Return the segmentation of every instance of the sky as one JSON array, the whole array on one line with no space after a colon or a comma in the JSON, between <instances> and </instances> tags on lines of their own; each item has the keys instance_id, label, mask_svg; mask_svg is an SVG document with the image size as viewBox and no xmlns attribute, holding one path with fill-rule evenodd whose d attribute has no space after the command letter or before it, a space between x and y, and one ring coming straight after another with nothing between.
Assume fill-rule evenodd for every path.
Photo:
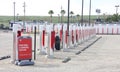
<instances>
[{"instance_id":1,"label":"sky","mask_svg":"<svg viewBox=\"0 0 120 72\"><path fill-rule=\"evenodd\" d=\"M25 1L26 5L26 15L37 16L46 16L50 15L48 13L49 10L53 10L54 12L53 16L58 16L56 15L60 14L60 12L61 8L65 10L66 11L66 15L65 13L66 16L68 12L67 11L67 5L68 7L67 1L69 0L0 0L0 15L4 15L2 16L6 15L13 16L14 14L14 6L13 2L15 2L15 12L16 16L18 13L20 16L24 15L23 9L24 11L23 4ZM120 5L120 0L91 0L91 13L93 15L97 15L96 10L96 9L100 9L101 11L100 15L101 14L103 14L104 13L110 15L108 14L112 14L116 13L116 10L115 5ZM83 0L70 0L70 11L73 11L75 16L76 15L78 14L81 15L82 1ZM89 2L90 0L84 0L84 13L82 14L87 15L89 14ZM120 7L118 10L118 13L120 13Z\"/></svg>"}]
</instances>

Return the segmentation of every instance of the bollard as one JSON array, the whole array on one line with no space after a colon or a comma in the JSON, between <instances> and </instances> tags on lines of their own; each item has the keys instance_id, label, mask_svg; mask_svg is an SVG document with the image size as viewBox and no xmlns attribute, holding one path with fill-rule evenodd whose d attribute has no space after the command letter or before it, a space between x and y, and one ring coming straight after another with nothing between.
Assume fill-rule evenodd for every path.
<instances>
[{"instance_id":1,"label":"bollard","mask_svg":"<svg viewBox=\"0 0 120 72\"><path fill-rule=\"evenodd\" d=\"M36 26L34 29L34 60L36 60Z\"/></svg>"},{"instance_id":2,"label":"bollard","mask_svg":"<svg viewBox=\"0 0 120 72\"><path fill-rule=\"evenodd\" d=\"M80 25L79 30L79 40L81 45L82 41L82 31L80 30L82 30Z\"/></svg>"}]
</instances>

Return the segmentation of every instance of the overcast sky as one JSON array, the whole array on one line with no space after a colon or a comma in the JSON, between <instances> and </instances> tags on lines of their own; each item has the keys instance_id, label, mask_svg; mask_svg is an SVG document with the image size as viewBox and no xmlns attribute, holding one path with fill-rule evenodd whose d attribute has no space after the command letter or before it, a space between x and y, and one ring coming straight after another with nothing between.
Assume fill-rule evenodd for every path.
<instances>
[{"instance_id":1,"label":"overcast sky","mask_svg":"<svg viewBox=\"0 0 120 72\"><path fill-rule=\"evenodd\" d=\"M0 15L13 15L13 2L16 2L16 14L19 13L19 15L23 15L24 14L23 11L23 3L26 2L26 15L33 15L46 16L48 15L48 11L51 10L55 11L54 12L54 16L58 16L56 15L60 14L61 5L63 10L64 9L66 12L66 16L67 14L67 1L69 0L0 0ZM120 0L91 0L92 2L92 6L91 13L92 15L96 15L96 14L95 10L98 9L102 10L101 11L101 14L105 13L108 14L112 14L116 12L115 4L116 5L120 5ZM81 3L82 5L81 1L83 0L70 0L70 11L73 11L75 15L77 14L81 14ZM84 0L84 15L88 15L89 13L89 0ZM120 11L120 7L118 11L119 13Z\"/></svg>"}]
</instances>

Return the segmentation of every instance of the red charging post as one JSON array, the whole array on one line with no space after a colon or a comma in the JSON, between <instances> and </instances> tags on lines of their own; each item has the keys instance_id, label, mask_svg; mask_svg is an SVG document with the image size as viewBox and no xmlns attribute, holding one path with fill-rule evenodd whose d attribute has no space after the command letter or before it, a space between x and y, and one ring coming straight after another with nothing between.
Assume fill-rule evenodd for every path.
<instances>
[{"instance_id":1,"label":"red charging post","mask_svg":"<svg viewBox=\"0 0 120 72\"><path fill-rule=\"evenodd\" d=\"M48 48L47 52L48 54L48 58L54 58L54 53L55 41L55 31L52 31L52 26L50 25L47 30L49 31L47 31L48 33L48 40L49 44L48 42Z\"/></svg>"},{"instance_id":2,"label":"red charging post","mask_svg":"<svg viewBox=\"0 0 120 72\"><path fill-rule=\"evenodd\" d=\"M55 31L52 31L51 34L51 45L50 45L52 50L54 50L55 40Z\"/></svg>"},{"instance_id":3,"label":"red charging post","mask_svg":"<svg viewBox=\"0 0 120 72\"><path fill-rule=\"evenodd\" d=\"M28 36L21 36L22 28L20 25L16 24L14 24L13 29L13 43L14 41L13 46L13 63L17 65L32 65L35 63L31 61L32 59L32 38Z\"/></svg>"}]
</instances>

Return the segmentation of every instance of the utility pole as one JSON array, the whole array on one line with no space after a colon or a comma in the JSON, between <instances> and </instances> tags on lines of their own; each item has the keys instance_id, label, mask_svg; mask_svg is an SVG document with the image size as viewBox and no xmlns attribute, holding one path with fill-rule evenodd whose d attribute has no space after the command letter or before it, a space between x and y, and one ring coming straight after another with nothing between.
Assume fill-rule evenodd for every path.
<instances>
[{"instance_id":1,"label":"utility pole","mask_svg":"<svg viewBox=\"0 0 120 72\"><path fill-rule=\"evenodd\" d=\"M84 0L82 0L82 6L81 17L81 24L83 27L83 10L84 4Z\"/></svg>"},{"instance_id":2,"label":"utility pole","mask_svg":"<svg viewBox=\"0 0 120 72\"><path fill-rule=\"evenodd\" d=\"M24 11L24 15L23 26L23 30L25 27L25 18L26 6L25 1L23 4Z\"/></svg>"},{"instance_id":3,"label":"utility pole","mask_svg":"<svg viewBox=\"0 0 120 72\"><path fill-rule=\"evenodd\" d=\"M68 18L67 22L68 21L67 25L68 37L69 35L69 19L70 7L70 0L68 0Z\"/></svg>"},{"instance_id":4,"label":"utility pole","mask_svg":"<svg viewBox=\"0 0 120 72\"><path fill-rule=\"evenodd\" d=\"M68 0L68 18L67 23L68 21L67 25L67 29L69 32L69 21L70 15L69 17L70 9L70 0ZM68 31L68 35L69 37L69 33Z\"/></svg>"},{"instance_id":5,"label":"utility pole","mask_svg":"<svg viewBox=\"0 0 120 72\"><path fill-rule=\"evenodd\" d=\"M119 5L115 5L116 9L116 15L118 13L118 9Z\"/></svg>"},{"instance_id":6,"label":"utility pole","mask_svg":"<svg viewBox=\"0 0 120 72\"><path fill-rule=\"evenodd\" d=\"M15 2L13 2L14 6L14 24L15 22Z\"/></svg>"}]
</instances>

